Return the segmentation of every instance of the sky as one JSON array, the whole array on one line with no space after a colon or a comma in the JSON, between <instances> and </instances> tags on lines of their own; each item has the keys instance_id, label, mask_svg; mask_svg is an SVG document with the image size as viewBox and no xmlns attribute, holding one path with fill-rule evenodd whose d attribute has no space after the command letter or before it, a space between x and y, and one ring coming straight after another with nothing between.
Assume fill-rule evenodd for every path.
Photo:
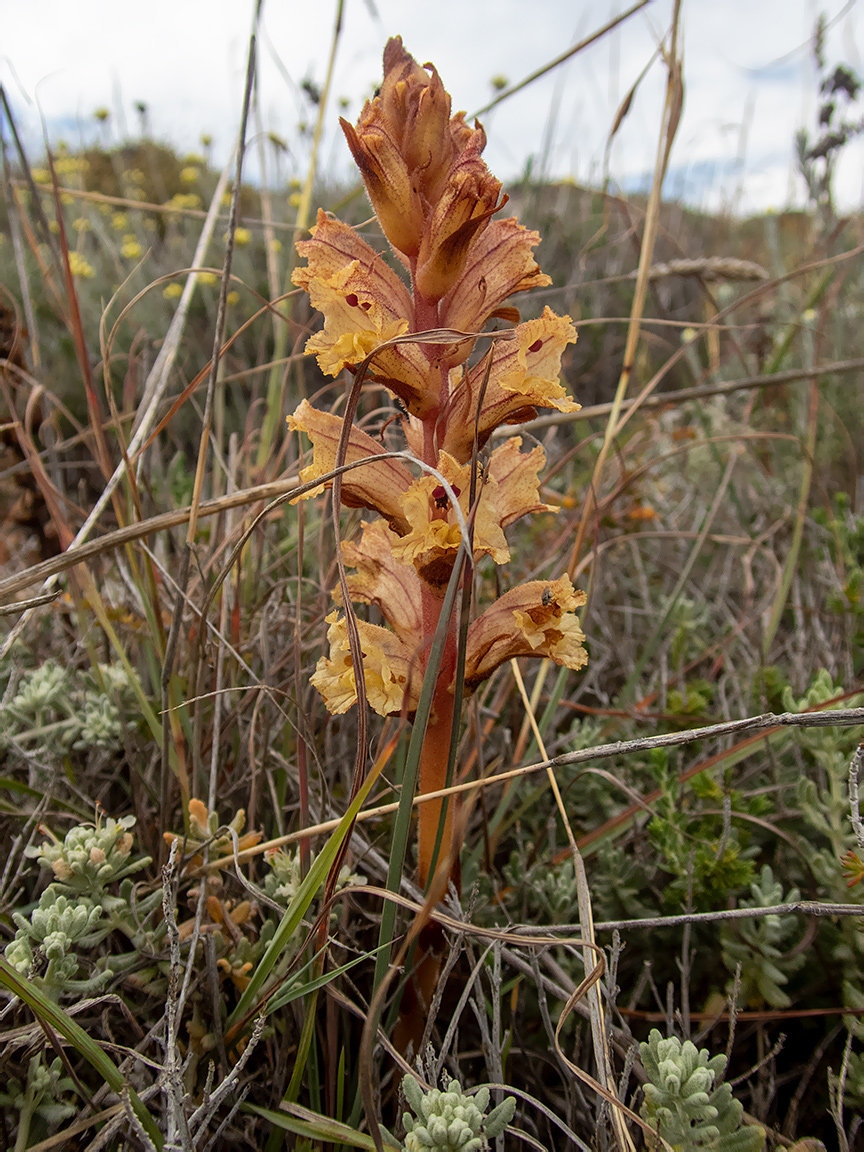
<instances>
[{"instance_id":1,"label":"sky","mask_svg":"<svg viewBox=\"0 0 864 1152\"><path fill-rule=\"evenodd\" d=\"M226 163L236 137L255 0L30 0L5 5L0 77L27 145L38 157L43 120L51 143L118 142L140 130L136 102L145 103L150 133L185 152L200 152L202 132L210 135L214 163ZM681 36L686 101L667 176L667 192L698 208L746 213L804 205L804 185L794 166L794 135L803 126L813 135L818 103L818 80L812 56L812 33L820 10L829 18L826 60L864 72L864 0L683 0ZM648 187L655 160L667 72L656 51L670 25L674 0L653 0L607 35L480 117L488 133L487 164L505 182L530 170L548 178L600 184L607 169L614 189L639 190ZM399 34L419 62L434 62L457 109L472 114L491 100L493 77L519 82L630 7L634 0L346 0L321 157L324 172L336 179L349 179L351 158L337 125L340 112L353 120L380 78L381 52L388 36ZM249 133L274 134L288 146L278 158L272 143L262 149L270 179L303 177L308 155L308 128L316 115L299 86L307 78L320 87L325 79L338 0L264 0L259 41L259 114ZM864 198L864 141L848 145L836 174L836 200L845 211L860 207ZM618 109L632 86L637 85L629 112L609 145ZM92 115L102 106L112 113L103 126ZM255 176L261 152L252 148L249 174Z\"/></svg>"}]
</instances>

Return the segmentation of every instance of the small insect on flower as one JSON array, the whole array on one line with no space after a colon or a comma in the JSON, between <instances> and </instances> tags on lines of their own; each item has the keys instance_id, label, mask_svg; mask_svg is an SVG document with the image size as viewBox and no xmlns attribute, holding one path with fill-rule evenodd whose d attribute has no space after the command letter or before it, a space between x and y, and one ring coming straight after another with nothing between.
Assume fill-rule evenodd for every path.
<instances>
[{"instance_id":1,"label":"small insect on flower","mask_svg":"<svg viewBox=\"0 0 864 1152\"><path fill-rule=\"evenodd\" d=\"M547 586L542 593L541 602L544 607L548 607L551 605L553 597L551 588Z\"/></svg>"}]
</instances>

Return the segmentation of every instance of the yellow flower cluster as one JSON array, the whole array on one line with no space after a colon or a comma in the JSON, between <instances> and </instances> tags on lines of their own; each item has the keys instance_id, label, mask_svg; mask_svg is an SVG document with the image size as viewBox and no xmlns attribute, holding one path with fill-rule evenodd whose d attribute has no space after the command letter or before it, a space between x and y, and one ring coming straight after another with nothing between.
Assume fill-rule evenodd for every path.
<instances>
[{"instance_id":1,"label":"yellow flower cluster","mask_svg":"<svg viewBox=\"0 0 864 1152\"><path fill-rule=\"evenodd\" d=\"M55 170L59 178L82 174L89 169L89 163L84 157L66 156L60 156L55 162Z\"/></svg>"},{"instance_id":2,"label":"yellow flower cluster","mask_svg":"<svg viewBox=\"0 0 864 1152\"><path fill-rule=\"evenodd\" d=\"M200 196L194 193L177 193L168 201L165 207L178 209L195 210L201 208L202 202Z\"/></svg>"},{"instance_id":3,"label":"yellow flower cluster","mask_svg":"<svg viewBox=\"0 0 864 1152\"><path fill-rule=\"evenodd\" d=\"M121 247L121 255L126 259L137 259L141 257L143 250L135 235L130 233L123 236L123 243Z\"/></svg>"},{"instance_id":4,"label":"yellow flower cluster","mask_svg":"<svg viewBox=\"0 0 864 1152\"><path fill-rule=\"evenodd\" d=\"M69 251L69 258L70 269L74 277L85 279L91 279L95 276L95 272L93 268L85 258L75 251Z\"/></svg>"}]
</instances>

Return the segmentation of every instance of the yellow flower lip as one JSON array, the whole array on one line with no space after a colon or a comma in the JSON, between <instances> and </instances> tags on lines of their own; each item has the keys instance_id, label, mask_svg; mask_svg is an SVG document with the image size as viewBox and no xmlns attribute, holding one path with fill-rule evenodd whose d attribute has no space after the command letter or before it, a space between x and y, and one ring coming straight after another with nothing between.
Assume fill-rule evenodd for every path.
<instances>
[{"instance_id":1,"label":"yellow flower lip","mask_svg":"<svg viewBox=\"0 0 864 1152\"><path fill-rule=\"evenodd\" d=\"M326 375L337 376L344 368L352 369L383 342L408 330L415 311L411 295L399 276L364 239L348 226L320 210L309 240L300 242L297 247L306 264L295 269L291 280L309 293L312 304L324 314L324 328L307 342L306 353L317 355L319 366ZM384 384L400 397L412 413L423 417L439 398L431 379L429 359L418 344L407 343L383 349L370 363L366 378Z\"/></svg>"},{"instance_id":2,"label":"yellow flower lip","mask_svg":"<svg viewBox=\"0 0 864 1152\"><path fill-rule=\"evenodd\" d=\"M385 628L357 620L361 644L364 680L368 704L381 715L398 715L405 709L410 715L416 710L422 677L414 651L392 632ZM356 674L351 657L345 619L336 611L327 616L330 656L322 656L310 681L320 693L328 710L333 715L343 714L357 701Z\"/></svg>"},{"instance_id":3,"label":"yellow flower lip","mask_svg":"<svg viewBox=\"0 0 864 1152\"><path fill-rule=\"evenodd\" d=\"M482 483L477 488L478 500L473 529L473 553L475 560L489 555L496 564L507 563L510 555L503 529L526 514L554 509L538 499L539 473L545 463L545 454L539 446L526 455L519 451L521 440L516 437L492 452ZM448 583L462 538L459 519L437 477L426 475L413 482L403 498L404 514L411 530L391 542L393 558L404 564L413 564L422 580L440 594ZM458 498L463 520L468 517L471 483L470 464L463 465L443 451L439 456L438 469Z\"/></svg>"}]
</instances>

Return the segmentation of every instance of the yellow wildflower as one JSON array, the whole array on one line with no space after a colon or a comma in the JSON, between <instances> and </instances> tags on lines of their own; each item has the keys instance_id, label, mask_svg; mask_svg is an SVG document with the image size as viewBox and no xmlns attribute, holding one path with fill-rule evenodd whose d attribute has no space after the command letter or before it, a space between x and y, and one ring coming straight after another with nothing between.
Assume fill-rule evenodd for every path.
<instances>
[{"instance_id":1,"label":"yellow wildflower","mask_svg":"<svg viewBox=\"0 0 864 1152\"><path fill-rule=\"evenodd\" d=\"M142 254L143 250L141 245L134 234L126 234L123 239L123 243L121 247L121 255L127 259L138 259Z\"/></svg>"},{"instance_id":2,"label":"yellow wildflower","mask_svg":"<svg viewBox=\"0 0 864 1152\"><path fill-rule=\"evenodd\" d=\"M200 196L194 193L176 193L167 203L166 207L173 208L191 210L200 209L202 202Z\"/></svg>"},{"instance_id":3,"label":"yellow wildflower","mask_svg":"<svg viewBox=\"0 0 864 1152\"><path fill-rule=\"evenodd\" d=\"M95 275L95 271L85 258L75 251L69 251L69 258L70 269L73 276L84 279L92 279Z\"/></svg>"},{"instance_id":4,"label":"yellow wildflower","mask_svg":"<svg viewBox=\"0 0 864 1152\"><path fill-rule=\"evenodd\" d=\"M234 239L236 246L245 246L251 241L251 232L247 229L243 227L235 228ZM222 238L227 242L230 235L226 232Z\"/></svg>"},{"instance_id":5,"label":"yellow wildflower","mask_svg":"<svg viewBox=\"0 0 864 1152\"><path fill-rule=\"evenodd\" d=\"M479 448L484 445L494 429L503 424L518 423L536 416L538 407L551 407L564 412L579 410L580 405L571 399L559 381L561 359L564 349L577 338L569 316L559 317L547 307L540 318L519 324L514 331L515 339L494 343L488 381L486 360L481 359L458 384L452 395L444 444L445 449L461 461L469 458L473 449L476 420ZM476 412L485 380L486 384L480 415Z\"/></svg>"}]
</instances>

